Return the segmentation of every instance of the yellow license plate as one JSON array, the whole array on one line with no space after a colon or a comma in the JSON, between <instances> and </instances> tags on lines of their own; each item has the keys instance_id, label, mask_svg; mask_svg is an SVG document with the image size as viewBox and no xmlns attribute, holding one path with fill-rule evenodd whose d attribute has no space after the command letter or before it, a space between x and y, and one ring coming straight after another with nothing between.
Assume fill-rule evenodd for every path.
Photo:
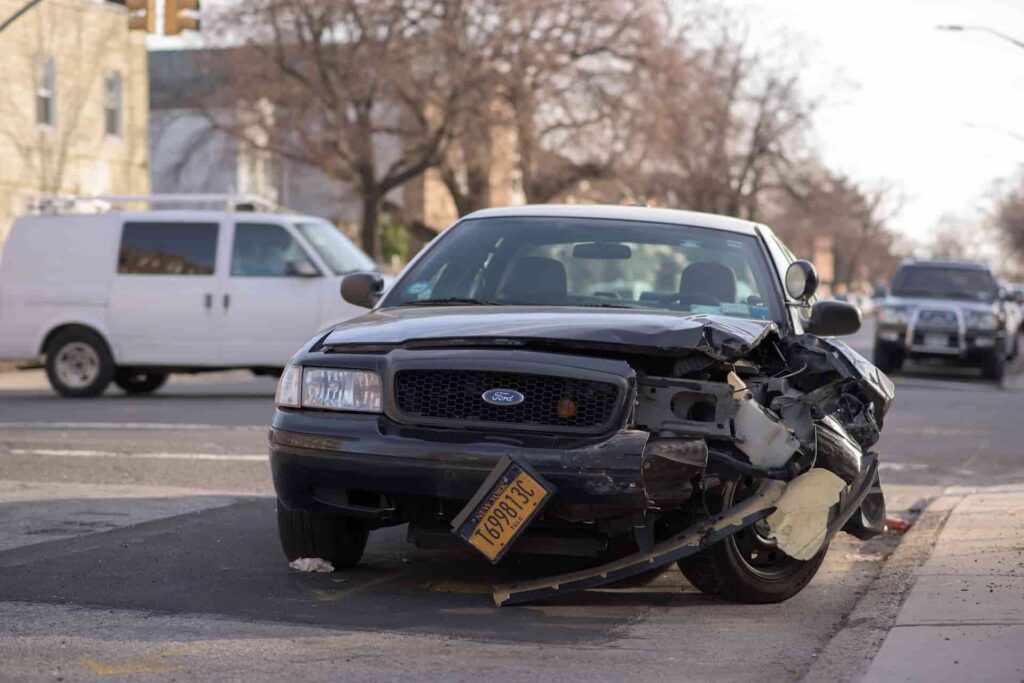
<instances>
[{"instance_id":1,"label":"yellow license plate","mask_svg":"<svg viewBox=\"0 0 1024 683\"><path fill-rule=\"evenodd\" d=\"M499 561L514 541L537 515L554 490L552 486L524 464L505 457L492 472L468 504L451 524L455 532L495 564Z\"/></svg>"}]
</instances>

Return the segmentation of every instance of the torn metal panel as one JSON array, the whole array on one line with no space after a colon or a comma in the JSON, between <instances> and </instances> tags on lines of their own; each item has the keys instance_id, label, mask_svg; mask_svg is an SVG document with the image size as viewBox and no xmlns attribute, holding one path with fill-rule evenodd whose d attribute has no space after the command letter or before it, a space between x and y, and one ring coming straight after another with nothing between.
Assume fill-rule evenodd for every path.
<instances>
[{"instance_id":1,"label":"torn metal panel","mask_svg":"<svg viewBox=\"0 0 1024 683\"><path fill-rule=\"evenodd\" d=\"M633 422L657 435L666 432L690 436L706 436L732 439L731 419L734 411L733 388L725 383L661 377L639 376L637 388L637 405Z\"/></svg>"},{"instance_id":2,"label":"torn metal panel","mask_svg":"<svg viewBox=\"0 0 1024 683\"><path fill-rule=\"evenodd\" d=\"M707 464L708 450L706 442L702 439L658 439L648 442L641 461L641 474L648 502L657 509L670 509L678 506L690 498L693 490L692 480L703 472Z\"/></svg>"},{"instance_id":3,"label":"torn metal panel","mask_svg":"<svg viewBox=\"0 0 1024 683\"><path fill-rule=\"evenodd\" d=\"M771 532L781 550L791 557L801 560L810 560L821 550L826 540L831 507L839 501L845 482L835 474L823 469L815 468L797 477L789 483L785 491L776 504L776 509L767 519Z\"/></svg>"},{"instance_id":4,"label":"torn metal panel","mask_svg":"<svg viewBox=\"0 0 1024 683\"><path fill-rule=\"evenodd\" d=\"M710 519L701 521L667 540L657 544L649 552L641 552L601 566L549 578L521 583L495 586L493 596L497 606L521 603L599 586L615 582L670 563L694 554L763 519L771 513L786 487L782 481L767 480L754 495L726 511Z\"/></svg>"}]
</instances>

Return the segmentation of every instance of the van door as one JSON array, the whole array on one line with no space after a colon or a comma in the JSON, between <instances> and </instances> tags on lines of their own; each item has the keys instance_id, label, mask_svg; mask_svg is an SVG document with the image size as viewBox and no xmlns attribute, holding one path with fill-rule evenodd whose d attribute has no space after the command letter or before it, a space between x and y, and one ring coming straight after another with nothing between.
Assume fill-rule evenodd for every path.
<instances>
[{"instance_id":1,"label":"van door","mask_svg":"<svg viewBox=\"0 0 1024 683\"><path fill-rule=\"evenodd\" d=\"M266 367L283 367L300 347L316 332L321 302L322 273L287 226L264 221L238 222L233 227L230 266L224 294L219 304L225 317L224 345L227 364L237 366Z\"/></svg>"},{"instance_id":2,"label":"van door","mask_svg":"<svg viewBox=\"0 0 1024 683\"><path fill-rule=\"evenodd\" d=\"M123 223L116 274L111 294L109 327L119 364L197 367L221 365L220 331L224 319L213 306L221 292L221 279L217 272L218 243L223 238L221 226L217 221L128 220Z\"/></svg>"}]
</instances>

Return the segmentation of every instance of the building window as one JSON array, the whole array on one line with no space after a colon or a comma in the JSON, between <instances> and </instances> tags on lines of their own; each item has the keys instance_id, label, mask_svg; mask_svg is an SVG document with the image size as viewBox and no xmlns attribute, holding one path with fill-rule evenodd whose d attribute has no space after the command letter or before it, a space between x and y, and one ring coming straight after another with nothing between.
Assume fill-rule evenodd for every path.
<instances>
[{"instance_id":1,"label":"building window","mask_svg":"<svg viewBox=\"0 0 1024 683\"><path fill-rule=\"evenodd\" d=\"M39 72L37 76L36 93L36 112L38 125L52 127L56 125L56 64L53 57L43 57L39 63Z\"/></svg>"},{"instance_id":2,"label":"building window","mask_svg":"<svg viewBox=\"0 0 1024 683\"><path fill-rule=\"evenodd\" d=\"M105 77L104 87L105 132L107 136L122 137L122 112L123 108L122 85L122 77L120 72L114 72Z\"/></svg>"}]
</instances>

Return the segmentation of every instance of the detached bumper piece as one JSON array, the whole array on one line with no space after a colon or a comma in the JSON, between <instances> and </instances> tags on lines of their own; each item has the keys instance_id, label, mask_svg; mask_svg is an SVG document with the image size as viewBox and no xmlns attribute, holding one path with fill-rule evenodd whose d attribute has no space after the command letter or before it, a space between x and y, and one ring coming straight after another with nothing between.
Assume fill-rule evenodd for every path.
<instances>
[{"instance_id":1,"label":"detached bumper piece","mask_svg":"<svg viewBox=\"0 0 1024 683\"><path fill-rule=\"evenodd\" d=\"M604 565L545 579L513 584L495 586L493 596L496 606L519 604L606 585L679 560L702 551L743 529L767 517L776 510L776 504L787 489L788 484L778 480L765 480L757 493L722 513L692 526L673 537L654 546L650 551L637 553ZM878 460L876 453L864 455L860 474L840 492L839 500L829 508L827 526L823 544L828 542L857 510L871 490L877 474Z\"/></svg>"}]
</instances>

